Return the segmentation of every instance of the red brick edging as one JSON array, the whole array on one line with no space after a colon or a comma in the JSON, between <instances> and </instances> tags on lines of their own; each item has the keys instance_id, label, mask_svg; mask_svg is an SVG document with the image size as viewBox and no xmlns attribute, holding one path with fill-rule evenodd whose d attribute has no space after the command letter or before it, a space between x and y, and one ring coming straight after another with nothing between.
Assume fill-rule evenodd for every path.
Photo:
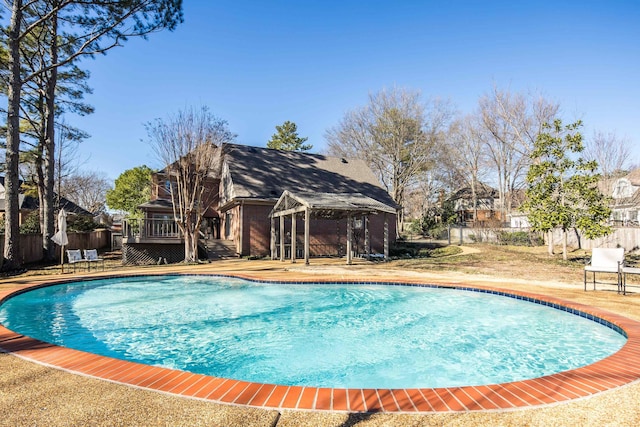
<instances>
[{"instance_id":1,"label":"red brick edging","mask_svg":"<svg viewBox=\"0 0 640 427\"><path fill-rule=\"evenodd\" d=\"M0 325L0 350L40 363L72 372L129 385L222 403L274 409L363 412L401 412L408 413L498 410L530 407L558 403L589 396L627 384L640 379L640 323L619 315L588 306L551 297L487 287L475 286L467 288L480 289L512 296L519 296L546 304L555 304L600 318L620 328L627 336L627 342L618 352L593 364L580 368L534 379L500 384L443 388L383 389L338 389L264 384L220 378L140 364L61 347L18 334ZM43 285L19 286L0 293L0 302L17 292ZM67 281L48 282L46 286ZM233 275L239 277L256 280L248 276ZM449 287L464 288L457 284Z\"/></svg>"}]
</instances>

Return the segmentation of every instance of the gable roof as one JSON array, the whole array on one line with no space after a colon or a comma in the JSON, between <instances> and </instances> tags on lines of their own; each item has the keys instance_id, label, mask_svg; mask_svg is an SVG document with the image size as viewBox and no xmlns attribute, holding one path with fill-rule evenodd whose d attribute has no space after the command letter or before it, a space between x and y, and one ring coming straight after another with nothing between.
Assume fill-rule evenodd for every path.
<instances>
[{"instance_id":1,"label":"gable roof","mask_svg":"<svg viewBox=\"0 0 640 427\"><path fill-rule=\"evenodd\" d=\"M363 160L338 158L319 154L254 147L226 143L224 147L226 161L233 184L234 198L242 198L276 200L287 190L297 194L304 193L359 193L389 206L397 206L389 194L379 183L375 175Z\"/></svg>"}]
</instances>

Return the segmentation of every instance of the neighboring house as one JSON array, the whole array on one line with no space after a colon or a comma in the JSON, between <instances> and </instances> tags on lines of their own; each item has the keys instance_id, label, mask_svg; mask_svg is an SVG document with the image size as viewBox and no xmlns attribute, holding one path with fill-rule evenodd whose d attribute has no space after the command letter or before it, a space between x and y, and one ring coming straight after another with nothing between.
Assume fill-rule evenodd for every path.
<instances>
[{"instance_id":1,"label":"neighboring house","mask_svg":"<svg viewBox=\"0 0 640 427\"><path fill-rule=\"evenodd\" d=\"M509 222L511 228L522 228L526 229L530 228L530 223L527 214L522 212L512 212L509 216Z\"/></svg>"},{"instance_id":2,"label":"neighboring house","mask_svg":"<svg viewBox=\"0 0 640 427\"><path fill-rule=\"evenodd\" d=\"M22 224L24 220L30 213L39 209L39 198L19 193L19 224ZM92 213L63 197L60 197L59 204L59 208L64 208L66 212L71 214L93 216ZM0 215L4 218L5 208L5 196L4 177L0 177Z\"/></svg>"},{"instance_id":3,"label":"neighboring house","mask_svg":"<svg viewBox=\"0 0 640 427\"><path fill-rule=\"evenodd\" d=\"M629 225L639 225L640 218L639 214L640 210L640 169L635 169L625 176L615 180L611 189L612 202L610 206L612 210L612 218L614 225L624 226Z\"/></svg>"},{"instance_id":4,"label":"neighboring house","mask_svg":"<svg viewBox=\"0 0 640 427\"><path fill-rule=\"evenodd\" d=\"M205 214L200 236L204 247L210 251L223 247L229 249L234 255L278 258L291 256L291 250L295 247L295 258L303 258L306 240L310 256L345 255L349 245L354 253L384 253L389 243L395 241L395 225L397 206L364 161L339 158L310 153L278 150L232 144L225 144L222 150L222 162L219 176L210 175L212 206ZM153 177L152 200L140 206L144 213L144 220L133 227L125 223L123 259L127 263L127 251L131 262L180 261L184 254L178 229L173 219L173 212L168 183L164 174L160 172ZM352 239L347 243L349 231ZM309 214L308 223L303 219Z\"/></svg>"},{"instance_id":5,"label":"neighboring house","mask_svg":"<svg viewBox=\"0 0 640 427\"><path fill-rule=\"evenodd\" d=\"M473 193L471 187L463 187L459 189L450 196L447 200L453 203L454 210L457 214L459 223L471 227L481 227L497 222L504 222L499 207L499 200L498 191L483 183L479 183L476 192L476 202L474 206Z\"/></svg>"}]
</instances>

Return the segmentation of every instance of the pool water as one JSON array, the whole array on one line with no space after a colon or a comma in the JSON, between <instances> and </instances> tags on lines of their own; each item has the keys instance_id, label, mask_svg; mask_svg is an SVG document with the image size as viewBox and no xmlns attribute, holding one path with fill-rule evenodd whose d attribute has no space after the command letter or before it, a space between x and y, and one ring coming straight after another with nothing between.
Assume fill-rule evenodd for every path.
<instances>
[{"instance_id":1,"label":"pool water","mask_svg":"<svg viewBox=\"0 0 640 427\"><path fill-rule=\"evenodd\" d=\"M624 345L626 338L611 328L561 310L498 295L447 288L341 284L269 284L211 276L148 276L94 280L40 288L13 297L0 306L0 323L13 331L54 344L117 358L209 375L255 382L338 388L381 388L448 387L500 383L528 379L585 366L614 353Z\"/></svg>"}]
</instances>

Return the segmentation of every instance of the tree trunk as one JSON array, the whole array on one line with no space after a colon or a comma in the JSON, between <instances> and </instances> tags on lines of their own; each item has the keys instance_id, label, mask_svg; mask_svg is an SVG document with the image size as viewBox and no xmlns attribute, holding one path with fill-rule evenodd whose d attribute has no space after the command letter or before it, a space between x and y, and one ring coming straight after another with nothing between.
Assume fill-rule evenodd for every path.
<instances>
[{"instance_id":1,"label":"tree trunk","mask_svg":"<svg viewBox=\"0 0 640 427\"><path fill-rule=\"evenodd\" d=\"M35 171L36 175L39 206L39 217L40 231L44 230L44 219L45 215L44 210L44 198L45 190L44 188L45 184L43 162L44 141L42 135L45 135L45 120L41 120L40 125L39 134L40 136L36 150L36 155L34 161ZM42 106L45 100L40 99L39 111L43 111Z\"/></svg>"},{"instance_id":2,"label":"tree trunk","mask_svg":"<svg viewBox=\"0 0 640 427\"><path fill-rule=\"evenodd\" d=\"M197 261L197 245L198 239L197 230L194 230L194 226L193 221L190 214L186 214L184 220L184 242L185 256L184 263L192 263Z\"/></svg>"},{"instance_id":3,"label":"tree trunk","mask_svg":"<svg viewBox=\"0 0 640 427\"><path fill-rule=\"evenodd\" d=\"M473 220L474 226L476 226L478 221L478 200L476 188L476 182L473 178L471 184L472 200L474 216Z\"/></svg>"},{"instance_id":4,"label":"tree trunk","mask_svg":"<svg viewBox=\"0 0 640 427\"><path fill-rule=\"evenodd\" d=\"M19 227L19 177L18 173L19 165L20 130L20 99L22 83L20 71L20 34L22 15L22 0L14 0L12 7L12 14L8 35L9 61L8 91L7 95L8 99L7 121L5 187L5 211L4 270L11 270L21 267L20 252Z\"/></svg>"},{"instance_id":5,"label":"tree trunk","mask_svg":"<svg viewBox=\"0 0 640 427\"><path fill-rule=\"evenodd\" d=\"M46 131L44 164L45 168L44 203L44 226L42 230L43 246L43 253L45 261L52 261L55 255L54 246L50 239L53 235L55 231L55 217L54 213L55 209L54 196L55 172L55 91L57 84L57 68L52 68L46 76L47 85L46 108ZM58 60L57 31L57 18L55 14L51 18L51 31L52 41L50 49L51 62L55 64Z\"/></svg>"},{"instance_id":6,"label":"tree trunk","mask_svg":"<svg viewBox=\"0 0 640 427\"><path fill-rule=\"evenodd\" d=\"M554 249L553 234L553 230L549 230L547 234L548 253L550 257L554 255Z\"/></svg>"},{"instance_id":7,"label":"tree trunk","mask_svg":"<svg viewBox=\"0 0 640 427\"><path fill-rule=\"evenodd\" d=\"M193 263L197 261L197 244L198 240L196 235L190 230L185 233L185 263Z\"/></svg>"},{"instance_id":8,"label":"tree trunk","mask_svg":"<svg viewBox=\"0 0 640 427\"><path fill-rule=\"evenodd\" d=\"M399 185L399 181L395 175L393 181L394 189L394 193L393 197L396 204L401 208L397 210L396 221L396 238L400 238L400 234L404 229L404 198L403 191Z\"/></svg>"},{"instance_id":9,"label":"tree trunk","mask_svg":"<svg viewBox=\"0 0 640 427\"><path fill-rule=\"evenodd\" d=\"M576 236L578 247L578 249L582 249L581 242L581 236L579 230L576 228L574 228L574 231Z\"/></svg>"},{"instance_id":10,"label":"tree trunk","mask_svg":"<svg viewBox=\"0 0 640 427\"><path fill-rule=\"evenodd\" d=\"M567 234L568 234L566 229L563 229L562 232L562 240L563 256L563 260L566 261L567 259L567 242L568 238Z\"/></svg>"}]
</instances>

